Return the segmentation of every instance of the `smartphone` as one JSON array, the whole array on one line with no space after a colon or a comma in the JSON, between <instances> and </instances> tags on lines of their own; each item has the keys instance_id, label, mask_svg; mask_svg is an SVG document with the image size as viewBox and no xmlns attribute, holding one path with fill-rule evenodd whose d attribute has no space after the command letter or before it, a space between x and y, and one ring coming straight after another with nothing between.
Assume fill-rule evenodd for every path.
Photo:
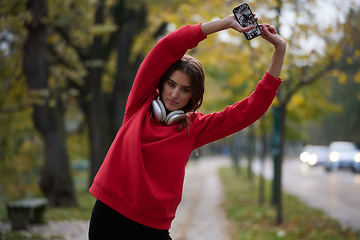
<instances>
[{"instance_id":1,"label":"smartphone","mask_svg":"<svg viewBox=\"0 0 360 240\"><path fill-rule=\"evenodd\" d=\"M246 27L252 25L256 27L251 30L247 32L243 32L247 40L250 40L259 36L263 33L262 32L257 22L254 18L253 14L248 4L247 3L243 3L233 9L233 13L235 16L237 20L242 27Z\"/></svg>"}]
</instances>

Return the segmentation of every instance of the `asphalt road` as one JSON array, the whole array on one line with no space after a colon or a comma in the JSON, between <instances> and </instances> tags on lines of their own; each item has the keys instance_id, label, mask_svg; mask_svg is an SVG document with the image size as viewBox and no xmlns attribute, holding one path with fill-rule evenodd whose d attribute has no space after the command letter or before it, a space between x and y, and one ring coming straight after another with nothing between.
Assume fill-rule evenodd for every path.
<instances>
[{"instance_id":1,"label":"asphalt road","mask_svg":"<svg viewBox=\"0 0 360 240\"><path fill-rule=\"evenodd\" d=\"M330 172L326 172L322 166L310 167L296 159L286 159L283 163L283 171L282 182L283 190L296 196L301 200L311 206L324 211L333 218L338 220L343 227L349 227L356 231L360 231L360 174L356 174L348 170L338 170ZM272 161L267 160L265 164L264 177L272 179L273 169ZM257 160L253 165L253 169L255 172L259 173L260 166Z\"/></svg>"}]
</instances>

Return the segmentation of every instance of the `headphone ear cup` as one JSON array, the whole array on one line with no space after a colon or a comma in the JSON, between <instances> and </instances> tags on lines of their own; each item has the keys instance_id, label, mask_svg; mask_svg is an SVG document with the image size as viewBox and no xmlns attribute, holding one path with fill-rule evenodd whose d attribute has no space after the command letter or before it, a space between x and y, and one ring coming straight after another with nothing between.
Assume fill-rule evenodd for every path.
<instances>
[{"instance_id":1,"label":"headphone ear cup","mask_svg":"<svg viewBox=\"0 0 360 240\"><path fill-rule=\"evenodd\" d=\"M172 125L177 124L183 121L187 118L187 116L184 111L180 110L176 110L168 114L168 115L165 120L166 125Z\"/></svg>"},{"instance_id":2,"label":"headphone ear cup","mask_svg":"<svg viewBox=\"0 0 360 240\"><path fill-rule=\"evenodd\" d=\"M166 110L164 105L161 100L157 99L154 99L152 102L152 107L154 119L158 122L163 122L167 125L172 125L177 124L185 120L186 120L187 116L183 110L178 110L171 112L167 115L166 114Z\"/></svg>"},{"instance_id":3,"label":"headphone ear cup","mask_svg":"<svg viewBox=\"0 0 360 240\"><path fill-rule=\"evenodd\" d=\"M153 112L154 117L157 122L164 122L166 117L166 112L165 108L163 104L160 100L156 99L155 98L152 102L152 106Z\"/></svg>"}]
</instances>

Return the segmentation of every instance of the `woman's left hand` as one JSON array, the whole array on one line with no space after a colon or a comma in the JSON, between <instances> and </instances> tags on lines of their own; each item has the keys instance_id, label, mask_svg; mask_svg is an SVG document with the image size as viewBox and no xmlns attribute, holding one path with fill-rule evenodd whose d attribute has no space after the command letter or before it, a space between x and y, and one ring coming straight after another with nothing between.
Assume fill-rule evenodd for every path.
<instances>
[{"instance_id":1,"label":"woman's left hand","mask_svg":"<svg viewBox=\"0 0 360 240\"><path fill-rule=\"evenodd\" d=\"M275 46L275 48L286 48L287 44L285 40L279 35L278 34L275 27L269 24L261 24L259 25L262 31L262 38L266 40Z\"/></svg>"}]
</instances>

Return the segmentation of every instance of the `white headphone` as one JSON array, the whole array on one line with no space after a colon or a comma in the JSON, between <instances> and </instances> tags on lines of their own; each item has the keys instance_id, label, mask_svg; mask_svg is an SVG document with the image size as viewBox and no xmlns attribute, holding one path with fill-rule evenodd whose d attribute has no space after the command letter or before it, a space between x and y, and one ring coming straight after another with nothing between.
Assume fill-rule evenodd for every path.
<instances>
[{"instance_id":1,"label":"white headphone","mask_svg":"<svg viewBox=\"0 0 360 240\"><path fill-rule=\"evenodd\" d=\"M164 123L167 125L172 125L177 124L183 121L187 118L187 116L183 110L178 110L171 112L167 115L166 112L164 105L161 100L157 99L154 99L152 102L152 108L154 117L157 122Z\"/></svg>"}]
</instances>

